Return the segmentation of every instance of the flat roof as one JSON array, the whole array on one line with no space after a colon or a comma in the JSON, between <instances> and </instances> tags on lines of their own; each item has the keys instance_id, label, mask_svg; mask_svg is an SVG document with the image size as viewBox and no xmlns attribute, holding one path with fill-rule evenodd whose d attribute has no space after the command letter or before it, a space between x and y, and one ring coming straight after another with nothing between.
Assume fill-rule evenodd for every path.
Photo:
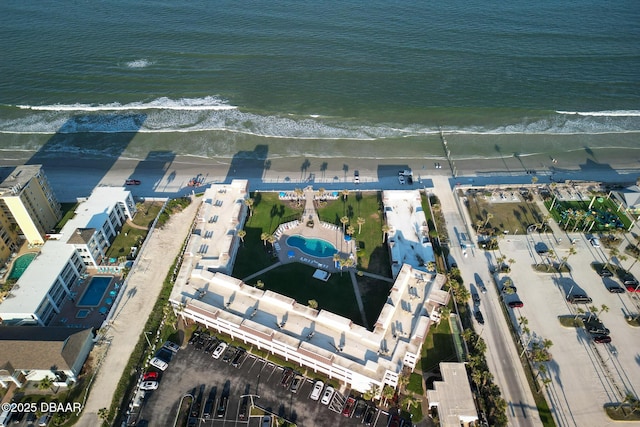
<instances>
[{"instance_id":1,"label":"flat roof","mask_svg":"<svg viewBox=\"0 0 640 427\"><path fill-rule=\"evenodd\" d=\"M76 208L76 215L67 222L58 236L59 240L47 240L36 257L24 272L11 291L10 296L0 303L0 312L9 319L14 318L29 318L31 313L35 313L58 276L62 271L75 251L75 246L66 242L72 238L77 238L76 230L89 228L93 225L102 226L112 206L119 202L126 200L130 192L120 187L97 187L87 199Z\"/></svg>"},{"instance_id":2,"label":"flat roof","mask_svg":"<svg viewBox=\"0 0 640 427\"><path fill-rule=\"evenodd\" d=\"M25 185L42 170L42 165L21 165L13 167L0 167L0 195L6 196L7 191L15 192L16 193L11 195L18 195Z\"/></svg>"},{"instance_id":3,"label":"flat roof","mask_svg":"<svg viewBox=\"0 0 640 427\"><path fill-rule=\"evenodd\" d=\"M428 235L429 231L421 200L420 190L392 190L390 191L383 191L382 196L386 223L390 229L388 233L388 242L390 250L393 276L398 275L403 264L408 264L417 269L426 271L428 262L435 262L433 248Z\"/></svg>"},{"instance_id":4,"label":"flat roof","mask_svg":"<svg viewBox=\"0 0 640 427\"><path fill-rule=\"evenodd\" d=\"M228 271L233 256L232 249L233 241L243 218L246 207L244 201L248 196L248 180L234 180L229 184L219 184L213 185L204 192L194 228L188 242L185 257L193 257L197 268Z\"/></svg>"},{"instance_id":5,"label":"flat roof","mask_svg":"<svg viewBox=\"0 0 640 427\"><path fill-rule=\"evenodd\" d=\"M478 415L471 390L466 368L464 363L442 362L439 364L443 380L434 382L434 390L428 390L427 395L430 406L437 406L441 426L446 427L459 427L461 422L468 423L478 419Z\"/></svg>"},{"instance_id":6,"label":"flat roof","mask_svg":"<svg viewBox=\"0 0 640 427\"><path fill-rule=\"evenodd\" d=\"M415 270L409 265L404 266L396 281L374 330L370 331L346 318L325 310L314 310L286 296L267 290L262 290L244 283L240 280L220 273L213 273L202 268L194 268L189 275L182 269L191 269L193 265L183 264L171 294L171 300L210 318L221 318L267 340L275 340L303 353L322 355L326 359L331 356L332 363L365 375L381 378L387 370L399 372L404 364L406 352L417 354L423 341L413 336L414 331L424 334L425 324L430 322L426 306L430 305L429 294L436 282L440 287L443 282L438 276Z\"/></svg>"}]
</instances>

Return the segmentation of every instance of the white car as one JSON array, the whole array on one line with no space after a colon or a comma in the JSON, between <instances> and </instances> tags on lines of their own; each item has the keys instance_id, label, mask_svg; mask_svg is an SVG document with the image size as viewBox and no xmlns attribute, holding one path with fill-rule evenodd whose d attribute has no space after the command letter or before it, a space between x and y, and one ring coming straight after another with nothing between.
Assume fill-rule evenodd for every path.
<instances>
[{"instance_id":1,"label":"white car","mask_svg":"<svg viewBox=\"0 0 640 427\"><path fill-rule=\"evenodd\" d=\"M212 357L215 359L219 359L220 357L225 351L227 347L227 344L223 342L221 342L212 353Z\"/></svg>"},{"instance_id":2,"label":"white car","mask_svg":"<svg viewBox=\"0 0 640 427\"><path fill-rule=\"evenodd\" d=\"M313 389L310 395L310 398L315 401L316 401L320 398L322 391L324 387L324 383L319 380L315 382Z\"/></svg>"},{"instance_id":3,"label":"white car","mask_svg":"<svg viewBox=\"0 0 640 427\"><path fill-rule=\"evenodd\" d=\"M324 406L329 404L334 393L334 388L330 386L328 386L325 390L322 397L321 402Z\"/></svg>"},{"instance_id":4,"label":"white car","mask_svg":"<svg viewBox=\"0 0 640 427\"><path fill-rule=\"evenodd\" d=\"M398 178L399 183L401 184L405 184L405 177L403 175L399 175Z\"/></svg>"},{"instance_id":5,"label":"white car","mask_svg":"<svg viewBox=\"0 0 640 427\"><path fill-rule=\"evenodd\" d=\"M153 366L161 370L162 371L166 370L168 366L168 363L156 357L154 357L149 363Z\"/></svg>"},{"instance_id":6,"label":"white car","mask_svg":"<svg viewBox=\"0 0 640 427\"><path fill-rule=\"evenodd\" d=\"M157 381L145 381L140 385L140 389L143 390L155 390L158 388L158 384L159 385Z\"/></svg>"},{"instance_id":7,"label":"white car","mask_svg":"<svg viewBox=\"0 0 640 427\"><path fill-rule=\"evenodd\" d=\"M360 182L359 175L359 171L357 170L355 171L354 172L354 183L357 184Z\"/></svg>"},{"instance_id":8,"label":"white car","mask_svg":"<svg viewBox=\"0 0 640 427\"><path fill-rule=\"evenodd\" d=\"M599 238L595 237L594 237L590 239L590 242L593 247L597 248L601 247Z\"/></svg>"}]
</instances>

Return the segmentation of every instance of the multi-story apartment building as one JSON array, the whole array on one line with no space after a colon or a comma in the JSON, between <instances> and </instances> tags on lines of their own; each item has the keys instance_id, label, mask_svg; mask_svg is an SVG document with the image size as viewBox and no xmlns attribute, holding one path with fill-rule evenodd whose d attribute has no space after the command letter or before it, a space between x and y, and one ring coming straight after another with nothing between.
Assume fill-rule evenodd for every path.
<instances>
[{"instance_id":1,"label":"multi-story apartment building","mask_svg":"<svg viewBox=\"0 0 640 427\"><path fill-rule=\"evenodd\" d=\"M0 209L13 225L17 227L16 231L31 244L44 244L45 236L57 223L61 217L60 205L55 196L51 186L42 169L41 165L23 165L9 168L0 168Z\"/></svg>"}]
</instances>

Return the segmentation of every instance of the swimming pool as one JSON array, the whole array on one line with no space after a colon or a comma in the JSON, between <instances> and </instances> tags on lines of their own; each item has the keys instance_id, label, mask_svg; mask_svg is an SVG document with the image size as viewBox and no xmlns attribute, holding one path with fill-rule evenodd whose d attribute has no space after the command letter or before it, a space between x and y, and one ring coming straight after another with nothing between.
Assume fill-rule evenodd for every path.
<instances>
[{"instance_id":1,"label":"swimming pool","mask_svg":"<svg viewBox=\"0 0 640 427\"><path fill-rule=\"evenodd\" d=\"M15 260L10 273L7 279L15 279L15 280L19 279L30 264L37 255L37 253L26 253Z\"/></svg>"},{"instance_id":2,"label":"swimming pool","mask_svg":"<svg viewBox=\"0 0 640 427\"><path fill-rule=\"evenodd\" d=\"M316 238L308 238L298 235L295 235L288 237L286 241L289 246L296 247L306 254L315 257L332 257L337 251L334 245L324 240Z\"/></svg>"},{"instance_id":3,"label":"swimming pool","mask_svg":"<svg viewBox=\"0 0 640 427\"><path fill-rule=\"evenodd\" d=\"M93 276L88 284L86 289L77 305L79 307L94 307L99 305L114 276Z\"/></svg>"}]
</instances>

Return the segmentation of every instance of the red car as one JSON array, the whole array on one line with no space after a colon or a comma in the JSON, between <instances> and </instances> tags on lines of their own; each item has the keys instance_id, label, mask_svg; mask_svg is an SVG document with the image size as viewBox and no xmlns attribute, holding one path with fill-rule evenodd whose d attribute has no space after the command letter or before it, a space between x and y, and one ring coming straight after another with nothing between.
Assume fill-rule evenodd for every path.
<instances>
[{"instance_id":1,"label":"red car","mask_svg":"<svg viewBox=\"0 0 640 427\"><path fill-rule=\"evenodd\" d=\"M509 307L514 308L519 308L523 307L523 302L521 301L512 301L508 303Z\"/></svg>"},{"instance_id":2,"label":"red car","mask_svg":"<svg viewBox=\"0 0 640 427\"><path fill-rule=\"evenodd\" d=\"M125 182L126 185L140 185L141 181L139 180L131 179L127 179Z\"/></svg>"},{"instance_id":3,"label":"red car","mask_svg":"<svg viewBox=\"0 0 640 427\"><path fill-rule=\"evenodd\" d=\"M636 285L626 284L628 285L625 285L628 292L639 292L640 294L640 286Z\"/></svg>"},{"instance_id":4,"label":"red car","mask_svg":"<svg viewBox=\"0 0 640 427\"><path fill-rule=\"evenodd\" d=\"M153 372L148 372L144 373L143 377L143 381L157 381L159 377L159 373L158 372L154 372L152 371Z\"/></svg>"},{"instance_id":5,"label":"red car","mask_svg":"<svg viewBox=\"0 0 640 427\"><path fill-rule=\"evenodd\" d=\"M599 336L594 336L594 342L597 343L610 343L611 341L611 337L607 335L597 335Z\"/></svg>"},{"instance_id":6,"label":"red car","mask_svg":"<svg viewBox=\"0 0 640 427\"><path fill-rule=\"evenodd\" d=\"M347 401L342 411L342 415L350 418L354 410L356 401L354 397L350 396Z\"/></svg>"}]
</instances>

